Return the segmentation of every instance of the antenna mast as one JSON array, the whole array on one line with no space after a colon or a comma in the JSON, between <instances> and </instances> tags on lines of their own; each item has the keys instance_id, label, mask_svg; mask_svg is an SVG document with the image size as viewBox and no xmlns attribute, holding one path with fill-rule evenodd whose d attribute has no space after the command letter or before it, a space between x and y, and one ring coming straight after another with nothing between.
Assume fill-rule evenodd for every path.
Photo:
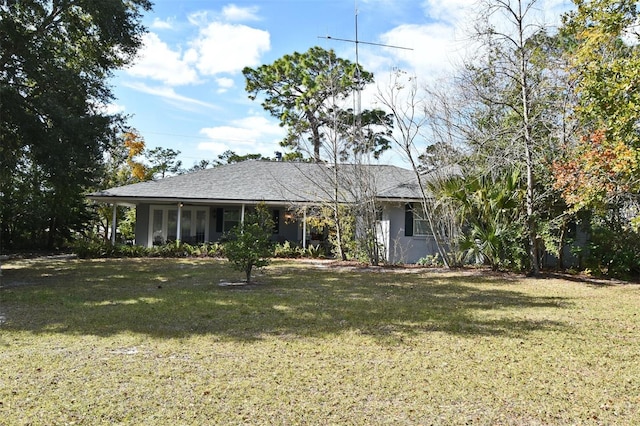
<instances>
[{"instance_id":1,"label":"antenna mast","mask_svg":"<svg viewBox=\"0 0 640 426\"><path fill-rule=\"evenodd\" d=\"M361 94L362 88L361 75L359 61L359 51L358 28L358 13L357 0L354 0L355 37L355 48L356 70L356 95L354 101L356 104L354 107L356 132L355 134L356 142L362 142L361 127Z\"/></svg>"},{"instance_id":2,"label":"antenna mast","mask_svg":"<svg viewBox=\"0 0 640 426\"><path fill-rule=\"evenodd\" d=\"M407 50L413 50L413 49L405 47L362 41L359 40L358 32L358 13L359 15L357 0L354 0L355 33L355 39L349 39L337 38L329 36L321 37L329 40L334 40L347 42L355 44L356 79L355 83L354 109L356 133L355 137L359 142L361 139L361 94L363 86L361 80L361 76L359 60L359 44L364 44L389 48Z\"/></svg>"}]
</instances>

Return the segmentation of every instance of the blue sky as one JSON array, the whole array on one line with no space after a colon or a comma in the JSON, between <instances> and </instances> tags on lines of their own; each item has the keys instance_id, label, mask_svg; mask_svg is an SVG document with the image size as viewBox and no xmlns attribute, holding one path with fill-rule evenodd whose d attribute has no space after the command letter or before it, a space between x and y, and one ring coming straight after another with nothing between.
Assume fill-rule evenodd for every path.
<instances>
[{"instance_id":1,"label":"blue sky","mask_svg":"<svg viewBox=\"0 0 640 426\"><path fill-rule=\"evenodd\" d=\"M255 68L296 51L303 52L316 45L336 51L339 56L355 61L355 49L352 43L329 40L324 37L355 39L355 13L358 12L358 38L362 41L407 47L412 51L359 44L359 59L363 67L381 81L396 67L407 71L426 81L449 71L464 53L468 43L467 30L477 2L473 0L360 0L356 3L352 0L238 0L231 2L199 0L155 0L154 10L145 16L144 21L149 30L135 64L117 73L112 83L116 99L109 109L130 115L129 124L141 133L149 149L158 146L180 150L183 166L188 167L202 159L213 159L229 148L239 154L256 153L272 158L285 131L262 108L259 102L248 100L242 70L246 65ZM546 22L557 22L561 11L566 10L567 0L540 0L538 7ZM363 96L363 108L370 107L367 96ZM391 153L382 161L394 162Z\"/></svg>"}]
</instances>

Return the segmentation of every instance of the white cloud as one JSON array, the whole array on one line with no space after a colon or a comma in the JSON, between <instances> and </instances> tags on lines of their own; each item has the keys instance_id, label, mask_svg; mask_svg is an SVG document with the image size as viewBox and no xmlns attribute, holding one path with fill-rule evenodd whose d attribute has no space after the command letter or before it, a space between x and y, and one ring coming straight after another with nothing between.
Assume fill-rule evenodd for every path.
<instances>
[{"instance_id":1,"label":"white cloud","mask_svg":"<svg viewBox=\"0 0 640 426\"><path fill-rule=\"evenodd\" d=\"M236 25L218 22L213 22L201 30L199 38L192 43L193 51L188 53L190 58L197 54L197 69L204 75L215 75L221 73L235 73L240 71L246 66L254 66L260 63L261 54L270 49L270 36L269 32L242 25Z\"/></svg>"},{"instance_id":2,"label":"white cloud","mask_svg":"<svg viewBox=\"0 0 640 426\"><path fill-rule=\"evenodd\" d=\"M233 79L225 77L215 79L218 86L218 88L217 92L220 93L224 93L229 89L233 87L234 87L235 83Z\"/></svg>"},{"instance_id":3,"label":"white cloud","mask_svg":"<svg viewBox=\"0 0 640 426\"><path fill-rule=\"evenodd\" d=\"M146 33L143 39L143 45L133 66L125 71L132 76L155 79L169 85L180 85L196 83L198 79L197 73L181 55L179 51L174 51L154 33Z\"/></svg>"},{"instance_id":4,"label":"white cloud","mask_svg":"<svg viewBox=\"0 0 640 426\"><path fill-rule=\"evenodd\" d=\"M170 17L165 20L160 19L156 17L151 25L151 28L156 29L164 30L169 29L173 29L173 25L172 20Z\"/></svg>"},{"instance_id":5,"label":"white cloud","mask_svg":"<svg viewBox=\"0 0 640 426\"><path fill-rule=\"evenodd\" d=\"M207 155L206 153L205 156L213 156L214 158L222 154L227 150L231 149L228 143L212 141L207 142L202 142L198 144L198 150L207 151ZM242 155L244 154L239 154Z\"/></svg>"},{"instance_id":6,"label":"white cloud","mask_svg":"<svg viewBox=\"0 0 640 426\"><path fill-rule=\"evenodd\" d=\"M394 66L423 77L438 77L453 71L463 58L477 48L472 36L472 26L480 11L481 3L476 0L425 0L422 4L423 11L428 20L427 24L406 24L398 26L380 36L381 43L397 46L410 47L413 51L386 48L370 57L363 55L369 66L378 76L389 71ZM571 0L540 0L531 11L530 22L553 27L559 24L561 15L571 9ZM507 25L503 14L497 13L494 18L498 20L497 27Z\"/></svg>"},{"instance_id":7,"label":"white cloud","mask_svg":"<svg viewBox=\"0 0 640 426\"><path fill-rule=\"evenodd\" d=\"M194 110L194 106L198 108L202 107L210 109L219 109L216 105L178 94L172 87L162 86L157 86L155 87L149 86L143 83L138 83L126 82L128 83L123 83L123 85L134 90L162 98L183 109L188 110Z\"/></svg>"},{"instance_id":8,"label":"white cloud","mask_svg":"<svg viewBox=\"0 0 640 426\"><path fill-rule=\"evenodd\" d=\"M461 46L455 42L455 32L452 26L439 23L425 25L408 24L399 26L382 35L381 39L384 44L406 47L414 50L390 49L383 49L387 63L386 71L395 66L405 67L402 63L409 67L408 71L419 75L436 76L451 70L453 64L460 53Z\"/></svg>"},{"instance_id":9,"label":"white cloud","mask_svg":"<svg viewBox=\"0 0 640 426\"><path fill-rule=\"evenodd\" d=\"M224 20L231 22L252 21L256 21L260 20L257 13L260 9L256 6L243 8L239 7L234 4L230 4L223 7L222 13Z\"/></svg>"},{"instance_id":10,"label":"white cloud","mask_svg":"<svg viewBox=\"0 0 640 426\"><path fill-rule=\"evenodd\" d=\"M422 4L423 9L426 16L432 19L449 24L459 30L465 29L469 27L471 22L477 18L477 14L484 6L480 0L425 0ZM529 15L537 15L536 20L541 24L556 26L560 23L561 15L573 7L571 0L538 0L534 2L527 2L533 6Z\"/></svg>"},{"instance_id":11,"label":"white cloud","mask_svg":"<svg viewBox=\"0 0 640 426\"><path fill-rule=\"evenodd\" d=\"M98 113L107 115L111 115L120 114L124 113L126 109L124 105L114 103L110 103L106 104L101 102L92 102L93 107Z\"/></svg>"},{"instance_id":12,"label":"white cloud","mask_svg":"<svg viewBox=\"0 0 640 426\"><path fill-rule=\"evenodd\" d=\"M114 103L110 103L108 104L103 106L103 109L105 113L109 115L120 114L124 113L126 109L124 105L122 105Z\"/></svg>"},{"instance_id":13,"label":"white cloud","mask_svg":"<svg viewBox=\"0 0 640 426\"><path fill-rule=\"evenodd\" d=\"M209 20L209 12L205 11L199 11L192 13L187 16L188 21L193 25L198 27L205 26Z\"/></svg>"},{"instance_id":14,"label":"white cloud","mask_svg":"<svg viewBox=\"0 0 640 426\"><path fill-rule=\"evenodd\" d=\"M200 133L212 140L207 142L203 142L198 145L198 150L208 151L215 155L218 155L229 149L241 155L252 153L259 153L265 156L272 156L274 151L278 149L278 143L285 135L285 130L276 123L270 121L266 118L261 116L251 116L241 119L232 121L230 126L221 126L201 129Z\"/></svg>"},{"instance_id":15,"label":"white cloud","mask_svg":"<svg viewBox=\"0 0 640 426\"><path fill-rule=\"evenodd\" d=\"M478 0L449 0L445 1L439 0L425 0L422 6L427 16L435 20L448 23L457 26L462 21L466 20L471 15L473 15L473 8L477 10L478 4Z\"/></svg>"}]
</instances>

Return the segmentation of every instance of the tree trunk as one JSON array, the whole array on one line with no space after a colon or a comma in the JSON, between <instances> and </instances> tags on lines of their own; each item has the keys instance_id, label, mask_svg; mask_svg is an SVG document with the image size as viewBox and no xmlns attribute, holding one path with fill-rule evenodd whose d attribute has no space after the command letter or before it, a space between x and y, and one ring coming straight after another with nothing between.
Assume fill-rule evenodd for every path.
<instances>
[{"instance_id":1,"label":"tree trunk","mask_svg":"<svg viewBox=\"0 0 640 426\"><path fill-rule=\"evenodd\" d=\"M246 276L246 283L249 284L251 283L251 276L253 264L249 264L246 268L245 270Z\"/></svg>"},{"instance_id":2,"label":"tree trunk","mask_svg":"<svg viewBox=\"0 0 640 426\"><path fill-rule=\"evenodd\" d=\"M533 144L531 132L530 115L529 83L527 77L527 60L525 56L525 46L526 40L524 39L525 29L523 25L523 20L522 1L518 0L518 13L517 17L519 42L519 51L520 70L519 68L520 78L523 128L525 156L527 179L526 186L526 216L529 244L529 255L531 263L531 274L538 275L539 271L537 243L537 226L534 214L534 184L533 157L532 148Z\"/></svg>"},{"instance_id":3,"label":"tree trunk","mask_svg":"<svg viewBox=\"0 0 640 426\"><path fill-rule=\"evenodd\" d=\"M47 249L51 250L54 248L55 242L55 236L57 228L57 222L55 216L50 218L49 225L49 229L47 237Z\"/></svg>"},{"instance_id":4,"label":"tree trunk","mask_svg":"<svg viewBox=\"0 0 640 426\"><path fill-rule=\"evenodd\" d=\"M560 270L564 270L564 248L566 236L567 226L567 224L565 220L563 220L561 230L561 232L558 245L558 265Z\"/></svg>"},{"instance_id":5,"label":"tree trunk","mask_svg":"<svg viewBox=\"0 0 640 426\"><path fill-rule=\"evenodd\" d=\"M307 112L307 118L309 122L312 135L313 151L313 157L315 162L319 163L321 160L320 154L321 140L319 129L319 125L318 121L312 112Z\"/></svg>"}]
</instances>

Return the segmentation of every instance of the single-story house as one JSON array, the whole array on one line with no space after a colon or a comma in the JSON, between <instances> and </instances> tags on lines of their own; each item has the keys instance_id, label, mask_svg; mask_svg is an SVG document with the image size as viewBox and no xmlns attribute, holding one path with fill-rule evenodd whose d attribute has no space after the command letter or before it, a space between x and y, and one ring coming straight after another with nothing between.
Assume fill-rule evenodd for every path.
<instances>
[{"instance_id":1,"label":"single-story house","mask_svg":"<svg viewBox=\"0 0 640 426\"><path fill-rule=\"evenodd\" d=\"M217 241L228 231L242 220L247 209L264 202L272 212L275 224L274 240L281 242L288 241L305 247L323 237L307 226L306 213L337 198L342 203L350 203L364 193L373 194L378 206L377 237L387 262L415 263L422 257L437 253L434 239L420 213L422 196L414 171L390 165L332 165L321 163L266 161L251 160L160 179L107 189L89 194L89 199L114 205L136 206L135 243L146 247L177 240L191 244Z\"/></svg>"}]
</instances>

